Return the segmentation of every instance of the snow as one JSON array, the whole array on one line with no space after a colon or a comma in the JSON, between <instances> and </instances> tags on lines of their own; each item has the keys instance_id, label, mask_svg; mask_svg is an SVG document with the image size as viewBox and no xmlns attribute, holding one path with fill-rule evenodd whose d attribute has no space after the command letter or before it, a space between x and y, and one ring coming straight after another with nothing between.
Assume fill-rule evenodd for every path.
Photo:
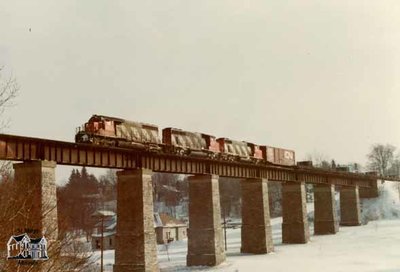
<instances>
[{"instance_id":1,"label":"snow","mask_svg":"<svg viewBox=\"0 0 400 272\"><path fill-rule=\"evenodd\" d=\"M391 219L400 218L400 183L387 181L380 185L379 190L380 198L366 199L362 199L362 217L364 221L368 220Z\"/></svg>"},{"instance_id":2,"label":"snow","mask_svg":"<svg viewBox=\"0 0 400 272\"><path fill-rule=\"evenodd\" d=\"M240 228L227 230L228 249L226 262L216 267L186 267L187 240L171 243L168 247L168 255L165 245L158 245L158 255L160 270L166 272L181 271L209 271L226 272L249 271L253 272L261 271L288 272L292 271L319 272L341 272L356 271L369 272L400 272L400 218L395 216L400 207L399 192L392 183L386 182L381 189L381 198L363 201L363 216L368 215L372 210L378 221L371 221L365 225L353 227L341 227L338 233L334 235L311 236L311 241L307 244L290 245L281 243L281 228L282 218L275 218L271 220L275 252L270 254L253 255L240 253ZM112 271L112 265L114 261L114 250L109 250L104 253L105 271ZM100 253L96 251L93 258L98 258ZM313 227L310 223L310 232L313 233ZM312 205L307 205L309 209L313 209ZM101 262L97 259L97 263Z\"/></svg>"}]
</instances>

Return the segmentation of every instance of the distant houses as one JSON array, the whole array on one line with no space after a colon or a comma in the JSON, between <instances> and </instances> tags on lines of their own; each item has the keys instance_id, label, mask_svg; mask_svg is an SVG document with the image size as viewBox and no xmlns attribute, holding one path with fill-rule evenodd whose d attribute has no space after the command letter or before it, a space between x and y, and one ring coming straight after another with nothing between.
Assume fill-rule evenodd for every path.
<instances>
[{"instance_id":1,"label":"distant houses","mask_svg":"<svg viewBox=\"0 0 400 272\"><path fill-rule=\"evenodd\" d=\"M24 234L11 236L7 244L8 254L8 259L25 259L40 260L40 259L44 260L48 259L47 252L47 240L43 237L35 239L30 238L26 233Z\"/></svg>"},{"instance_id":2,"label":"distant houses","mask_svg":"<svg viewBox=\"0 0 400 272\"><path fill-rule=\"evenodd\" d=\"M103 249L106 250L115 248L115 237L116 231L117 217L115 213L110 211L96 211L92 216L92 217L96 223L95 224L94 234L92 234L92 250L101 250L101 245L102 229L103 231ZM164 213L154 213L154 226L156 234L156 240L158 244L162 244L167 243L173 241L178 241L187 238L187 224Z\"/></svg>"}]
</instances>

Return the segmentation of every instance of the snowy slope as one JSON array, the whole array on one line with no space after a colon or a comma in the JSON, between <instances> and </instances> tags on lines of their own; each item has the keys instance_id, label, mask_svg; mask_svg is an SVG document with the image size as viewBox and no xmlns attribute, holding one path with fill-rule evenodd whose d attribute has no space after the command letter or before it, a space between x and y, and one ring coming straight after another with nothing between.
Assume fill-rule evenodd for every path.
<instances>
[{"instance_id":1,"label":"snowy slope","mask_svg":"<svg viewBox=\"0 0 400 272\"><path fill-rule=\"evenodd\" d=\"M275 247L275 253L263 255L240 254L240 229L228 229L227 235L228 241L227 261L218 267L209 268L205 267L198 267L190 268L186 267L187 240L170 244L168 251L169 261L165 246L158 246L158 255L161 271L219 271L223 272L246 271L256 272L261 271L286 272L290 271L319 272L359 271L364 272L400 272L400 218L396 217L400 210L400 203L398 193L389 182L382 189L382 198L370 200L363 204L363 213L367 214L372 210L378 215L379 221L371 221L366 225L355 227L340 227L340 232L334 235L311 236L311 240L308 244L294 245L285 245L281 243L281 217L270 220L273 228L273 236ZM114 251L105 251L105 264L111 269L114 255ZM310 232L313 233L312 224ZM307 207L312 210L312 205ZM95 256L99 256L97 251Z\"/></svg>"}]
</instances>

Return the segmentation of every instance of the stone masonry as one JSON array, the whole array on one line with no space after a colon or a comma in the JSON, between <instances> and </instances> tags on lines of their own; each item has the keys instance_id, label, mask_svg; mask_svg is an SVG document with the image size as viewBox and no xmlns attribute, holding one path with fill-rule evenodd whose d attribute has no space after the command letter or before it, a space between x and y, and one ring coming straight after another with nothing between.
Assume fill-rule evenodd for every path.
<instances>
[{"instance_id":1,"label":"stone masonry","mask_svg":"<svg viewBox=\"0 0 400 272\"><path fill-rule=\"evenodd\" d=\"M334 234L339 231L339 226L336 209L335 190L335 186L326 184L321 184L317 185L314 185L314 234L318 235L329 234Z\"/></svg>"},{"instance_id":2,"label":"stone masonry","mask_svg":"<svg viewBox=\"0 0 400 272\"><path fill-rule=\"evenodd\" d=\"M39 238L43 234L49 242L57 240L58 236L57 198L56 194L55 173L56 163L47 161L29 161L31 162L18 163L13 165L15 172L14 178L18 189L14 197L18 211L14 220L11 225L13 225L13 235L19 234L18 232L26 233L30 236Z\"/></svg>"},{"instance_id":3,"label":"stone masonry","mask_svg":"<svg viewBox=\"0 0 400 272\"><path fill-rule=\"evenodd\" d=\"M15 186L10 193L10 201L15 202L11 205L14 209L15 216L9 224L10 228L6 230L7 236L16 235L27 233L30 238L39 238L43 236L47 239L47 252L51 260L53 249L58 247L58 226L57 203L55 176L55 171L56 163L47 161L28 161L30 162L17 163L13 165L14 171ZM8 260L4 271L18 271L22 272L35 271L49 271L51 265L51 261L41 262L33 262L29 265L21 266L17 260Z\"/></svg>"},{"instance_id":4,"label":"stone masonry","mask_svg":"<svg viewBox=\"0 0 400 272\"><path fill-rule=\"evenodd\" d=\"M272 238L272 232L270 222L269 204L268 195L268 185L266 179L246 179L241 181L242 205L241 252L244 253L249 253L260 254L273 252L274 248Z\"/></svg>"},{"instance_id":5,"label":"stone masonry","mask_svg":"<svg viewBox=\"0 0 400 272\"><path fill-rule=\"evenodd\" d=\"M151 177L152 171L144 169L139 169L135 170L126 170L117 172L118 179L117 182L117 214L118 218L116 238L116 244L114 272L143 271L150 272L159 271L157 256L156 238L154 229L152 183Z\"/></svg>"},{"instance_id":6,"label":"stone masonry","mask_svg":"<svg viewBox=\"0 0 400 272\"><path fill-rule=\"evenodd\" d=\"M359 188L359 197L362 198L375 198L379 196L378 181L379 180L373 180L369 182L370 188Z\"/></svg>"},{"instance_id":7,"label":"stone masonry","mask_svg":"<svg viewBox=\"0 0 400 272\"><path fill-rule=\"evenodd\" d=\"M282 239L283 243L307 243L309 240L309 225L307 220L306 199L305 182L285 182L282 187L282 213L283 217L282 230Z\"/></svg>"},{"instance_id":8,"label":"stone masonry","mask_svg":"<svg viewBox=\"0 0 400 272\"><path fill-rule=\"evenodd\" d=\"M221 212L219 194L218 176L212 175L197 175L189 177L189 219L188 242L187 266L215 266L221 263L226 259L225 255L222 229L221 224Z\"/></svg>"},{"instance_id":9,"label":"stone masonry","mask_svg":"<svg viewBox=\"0 0 400 272\"><path fill-rule=\"evenodd\" d=\"M356 226L361 225L360 209L359 190L358 186L354 187L342 187L340 193L340 206L341 218L340 225L347 226Z\"/></svg>"}]
</instances>

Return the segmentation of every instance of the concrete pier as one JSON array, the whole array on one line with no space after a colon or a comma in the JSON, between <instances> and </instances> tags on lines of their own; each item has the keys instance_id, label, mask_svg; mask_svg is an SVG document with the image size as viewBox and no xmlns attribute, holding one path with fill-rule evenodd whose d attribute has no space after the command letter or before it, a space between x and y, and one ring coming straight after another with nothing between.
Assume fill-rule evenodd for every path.
<instances>
[{"instance_id":1,"label":"concrete pier","mask_svg":"<svg viewBox=\"0 0 400 272\"><path fill-rule=\"evenodd\" d=\"M242 218L241 241L241 253L248 253L261 254L273 252L274 248L272 238L272 232L270 222L269 204L268 195L268 185L266 179L246 179L241 181L242 205Z\"/></svg>"},{"instance_id":2,"label":"concrete pier","mask_svg":"<svg viewBox=\"0 0 400 272\"><path fill-rule=\"evenodd\" d=\"M225 256L223 234L221 224L221 213L219 191L218 176L212 175L196 175L189 177L189 219L188 242L187 266L215 266L225 261Z\"/></svg>"}]
</instances>

